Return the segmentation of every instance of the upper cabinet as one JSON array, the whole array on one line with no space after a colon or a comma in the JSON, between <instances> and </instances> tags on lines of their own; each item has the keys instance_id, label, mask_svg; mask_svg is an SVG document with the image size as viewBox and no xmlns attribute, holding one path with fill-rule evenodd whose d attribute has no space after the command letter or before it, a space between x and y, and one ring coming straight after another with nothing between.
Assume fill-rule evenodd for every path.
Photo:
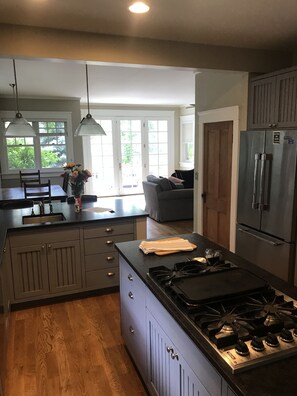
<instances>
[{"instance_id":1,"label":"upper cabinet","mask_svg":"<svg viewBox=\"0 0 297 396\"><path fill-rule=\"evenodd\" d=\"M280 71L277 73L271 73L268 75L264 75L251 78L249 87L248 129L257 129L261 128L265 129L270 128L293 128L297 127L297 70L291 70L287 71Z\"/></svg>"}]
</instances>

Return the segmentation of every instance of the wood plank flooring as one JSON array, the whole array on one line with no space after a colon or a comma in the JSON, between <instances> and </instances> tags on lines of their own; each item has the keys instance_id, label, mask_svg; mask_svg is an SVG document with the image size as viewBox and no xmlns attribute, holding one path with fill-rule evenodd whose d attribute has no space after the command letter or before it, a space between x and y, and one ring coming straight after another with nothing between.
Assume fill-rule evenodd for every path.
<instances>
[{"instance_id":1,"label":"wood plank flooring","mask_svg":"<svg viewBox=\"0 0 297 396\"><path fill-rule=\"evenodd\" d=\"M147 394L125 348L120 329L119 293L93 297L12 312L10 316L10 323L6 371L5 396L141 396ZM148 218L148 238L192 232L192 221L158 223Z\"/></svg>"}]
</instances>

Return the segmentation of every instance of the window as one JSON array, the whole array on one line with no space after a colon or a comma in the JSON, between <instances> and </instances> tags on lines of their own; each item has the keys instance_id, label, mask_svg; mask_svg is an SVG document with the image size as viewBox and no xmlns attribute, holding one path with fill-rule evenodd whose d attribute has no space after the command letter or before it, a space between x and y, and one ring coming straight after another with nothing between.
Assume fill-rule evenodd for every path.
<instances>
[{"instance_id":1,"label":"window","mask_svg":"<svg viewBox=\"0 0 297 396\"><path fill-rule=\"evenodd\" d=\"M28 119L36 133L36 137L4 137L4 131L10 121L6 118L2 124L3 134L3 146L1 158L2 169L3 173L14 173L20 169L29 170L39 169L45 171L61 170L65 162L69 161L70 155L68 133L69 125L69 120L65 116L60 119L54 119L54 117L46 119L30 121L30 119Z\"/></svg>"}]
</instances>

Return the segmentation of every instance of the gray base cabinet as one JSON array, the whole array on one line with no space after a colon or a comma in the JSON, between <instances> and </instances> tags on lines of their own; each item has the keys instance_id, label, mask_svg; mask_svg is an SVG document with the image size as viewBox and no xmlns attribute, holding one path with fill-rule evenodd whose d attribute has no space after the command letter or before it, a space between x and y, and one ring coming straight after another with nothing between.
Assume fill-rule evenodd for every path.
<instances>
[{"instance_id":1,"label":"gray base cabinet","mask_svg":"<svg viewBox=\"0 0 297 396\"><path fill-rule=\"evenodd\" d=\"M126 346L140 373L150 394L154 396L236 396L224 380L162 305L145 285L121 255L120 258L120 275L121 319L122 333Z\"/></svg>"},{"instance_id":2,"label":"gray base cabinet","mask_svg":"<svg viewBox=\"0 0 297 396\"><path fill-rule=\"evenodd\" d=\"M158 396L190 396L194 395L205 396L209 396L209 394L202 384L197 376L187 363L182 354L180 349L175 345L167 335L162 328L149 311L147 311L148 335L147 351L148 361L148 387L151 394Z\"/></svg>"},{"instance_id":3,"label":"gray base cabinet","mask_svg":"<svg viewBox=\"0 0 297 396\"><path fill-rule=\"evenodd\" d=\"M83 238L86 274L86 288L88 289L107 288L119 285L119 265L118 252L116 251L115 244L119 242L134 240L136 236L134 221L116 221L114 222L108 222L95 226L90 226L83 229Z\"/></svg>"},{"instance_id":4,"label":"gray base cabinet","mask_svg":"<svg viewBox=\"0 0 297 396\"><path fill-rule=\"evenodd\" d=\"M11 250L11 275L13 287L12 297L12 301L26 301L42 297L49 297L53 295L58 295L79 290L82 286L82 282L80 258L79 230L68 230L61 231L58 229L50 232L38 233L32 232L30 235L19 233L13 235L9 238ZM37 244L31 244L33 240Z\"/></svg>"},{"instance_id":5,"label":"gray base cabinet","mask_svg":"<svg viewBox=\"0 0 297 396\"><path fill-rule=\"evenodd\" d=\"M146 331L145 308L145 286L136 274L120 255L120 286L121 308L121 332L131 356L136 363L137 361L137 368L144 379L146 376Z\"/></svg>"}]
</instances>

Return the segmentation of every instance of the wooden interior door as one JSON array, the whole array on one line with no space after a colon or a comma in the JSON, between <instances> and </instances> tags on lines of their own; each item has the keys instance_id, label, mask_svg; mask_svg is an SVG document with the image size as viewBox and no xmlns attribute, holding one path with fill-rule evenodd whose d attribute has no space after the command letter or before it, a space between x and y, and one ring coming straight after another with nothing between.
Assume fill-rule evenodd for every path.
<instances>
[{"instance_id":1,"label":"wooden interior door","mask_svg":"<svg viewBox=\"0 0 297 396\"><path fill-rule=\"evenodd\" d=\"M226 121L224 122L217 122L204 124L204 147L203 196L203 235L213 241L228 249L229 249L230 229L230 213L231 191L231 175L232 155L233 121Z\"/></svg>"}]
</instances>

